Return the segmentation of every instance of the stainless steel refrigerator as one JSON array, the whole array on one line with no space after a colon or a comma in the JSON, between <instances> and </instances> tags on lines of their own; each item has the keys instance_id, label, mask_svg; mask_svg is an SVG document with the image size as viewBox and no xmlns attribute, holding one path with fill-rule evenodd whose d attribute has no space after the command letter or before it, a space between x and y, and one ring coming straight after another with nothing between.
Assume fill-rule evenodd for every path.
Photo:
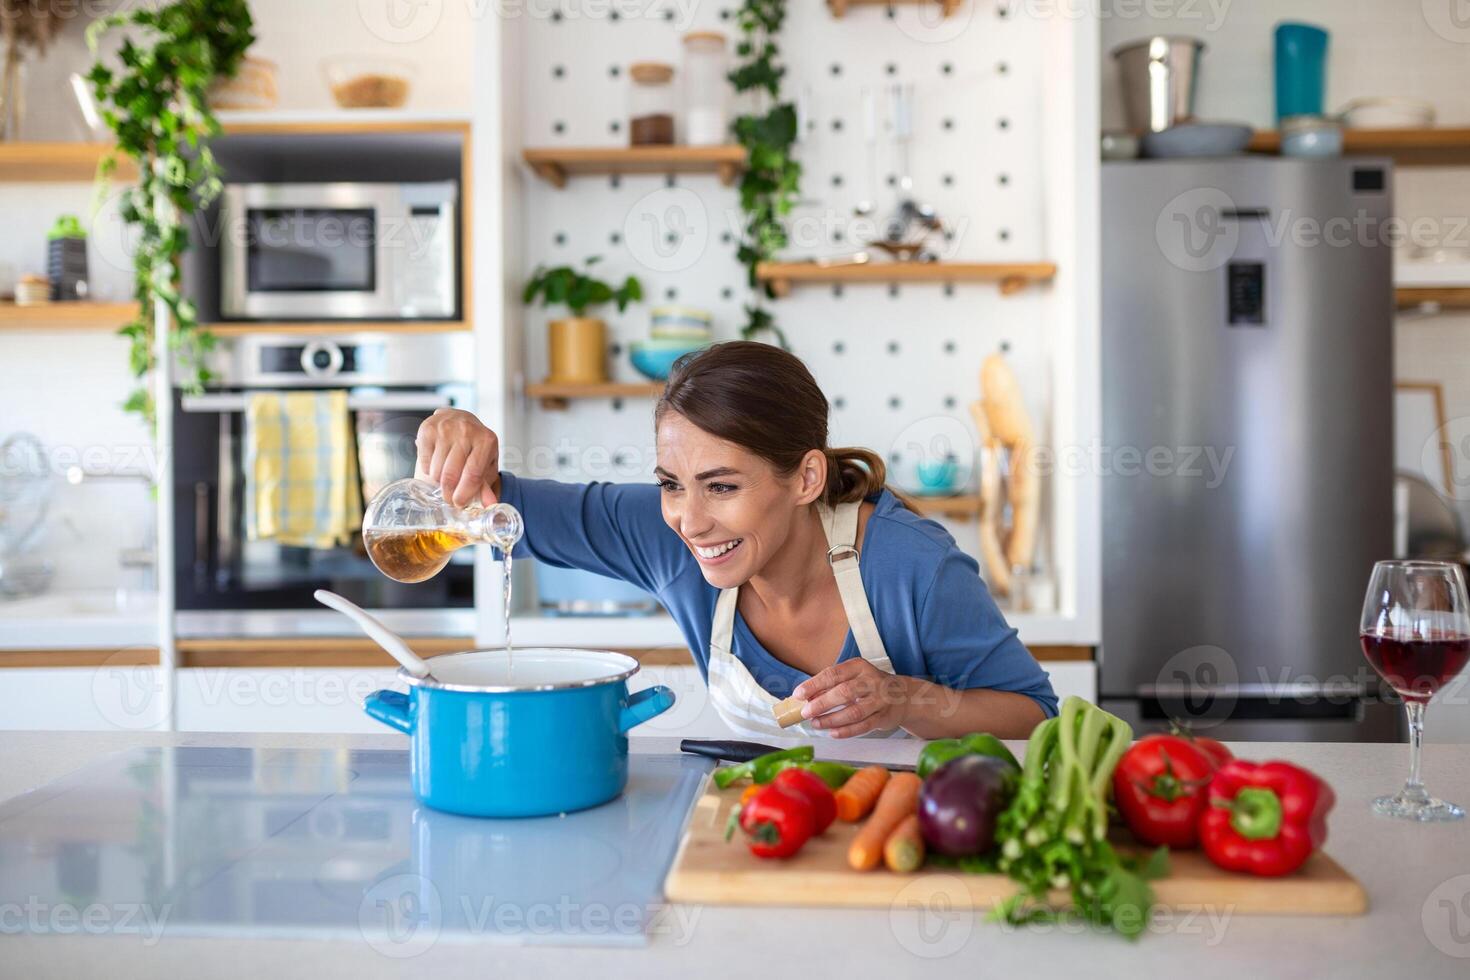
<instances>
[{"instance_id":1,"label":"stainless steel refrigerator","mask_svg":"<svg viewBox=\"0 0 1470 980\"><path fill-rule=\"evenodd\" d=\"M1399 737L1399 708L1376 701L1376 679L1358 647L1357 625L1370 568L1392 549L1392 257L1383 226L1391 211L1391 170L1386 162L1355 159L1317 161L1242 156L1235 159L1109 163L1102 167L1102 444L1093 456L1103 484L1103 606L1099 688L1103 704L1145 730L1166 728L1173 717L1223 738L1388 740Z\"/></svg>"}]
</instances>

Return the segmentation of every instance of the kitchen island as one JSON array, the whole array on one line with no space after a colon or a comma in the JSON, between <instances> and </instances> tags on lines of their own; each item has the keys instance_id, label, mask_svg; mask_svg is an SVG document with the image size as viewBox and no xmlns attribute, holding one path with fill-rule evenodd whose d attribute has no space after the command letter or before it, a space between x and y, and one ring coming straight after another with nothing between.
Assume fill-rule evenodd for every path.
<instances>
[{"instance_id":1,"label":"kitchen island","mask_svg":"<svg viewBox=\"0 0 1470 980\"><path fill-rule=\"evenodd\" d=\"M675 906L656 914L646 948L561 947L439 942L406 961L386 955L365 941L257 940L171 936L166 927L157 943L147 945L139 935L19 935L16 909L0 917L0 976L192 977L289 976L364 978L410 972L441 977L503 976L777 976L817 970L821 975L1002 977L1044 975L1114 977L1134 974L1241 977L1381 976L1388 972L1417 977L1463 977L1470 968L1470 822L1422 826L1376 818L1368 809L1368 799L1396 787L1407 761L1401 744L1252 744L1232 746L1249 759L1282 758L1307 766L1332 783L1339 800L1330 820L1329 852L1366 885L1370 908L1363 918L1237 917L1224 908L1162 918L1136 943L1063 926L1000 927L951 908L900 908L868 911ZM38 787L114 752L142 746L349 749L403 749L401 736L37 733L13 732L0 737L0 799ZM1470 801L1470 756L1453 746L1431 746L1425 775L1432 789L1462 803ZM825 751L874 761L911 762L921 742L849 742ZM675 753L677 739L650 736L631 740L636 753Z\"/></svg>"}]
</instances>

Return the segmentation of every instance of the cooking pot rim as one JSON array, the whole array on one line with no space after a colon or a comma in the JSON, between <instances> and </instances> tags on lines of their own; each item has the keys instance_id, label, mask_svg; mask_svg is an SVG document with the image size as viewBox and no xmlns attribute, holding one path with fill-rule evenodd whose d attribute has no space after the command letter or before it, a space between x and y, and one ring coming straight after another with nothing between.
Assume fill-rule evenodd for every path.
<instances>
[{"instance_id":1,"label":"cooking pot rim","mask_svg":"<svg viewBox=\"0 0 1470 980\"><path fill-rule=\"evenodd\" d=\"M629 665L620 672L582 680L530 685L485 685L445 682L432 677L417 678L402 667L398 669L397 678L408 686L464 693L483 693L504 694L540 692L586 688L621 682L637 673L642 665L634 657L612 651L571 648L529 647L515 650L518 654L547 653L566 653L599 658L615 658ZM490 648L466 651L428 659L431 669L435 661L503 651Z\"/></svg>"}]
</instances>

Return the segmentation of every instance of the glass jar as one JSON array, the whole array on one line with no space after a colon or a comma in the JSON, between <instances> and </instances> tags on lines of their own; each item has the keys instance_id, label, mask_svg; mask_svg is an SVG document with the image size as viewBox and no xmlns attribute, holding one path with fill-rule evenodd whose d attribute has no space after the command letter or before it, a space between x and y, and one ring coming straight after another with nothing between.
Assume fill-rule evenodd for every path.
<instances>
[{"instance_id":1,"label":"glass jar","mask_svg":"<svg viewBox=\"0 0 1470 980\"><path fill-rule=\"evenodd\" d=\"M728 141L728 98L730 84L727 78L726 38L724 34L712 30L687 33L684 38L684 143L699 146L721 145Z\"/></svg>"},{"instance_id":2,"label":"glass jar","mask_svg":"<svg viewBox=\"0 0 1470 980\"><path fill-rule=\"evenodd\" d=\"M629 124L630 146L669 145L674 144L675 132L674 114L675 108L675 94L671 83L674 73L674 67L665 63L641 62L630 66L629 73L633 83L629 90Z\"/></svg>"}]
</instances>

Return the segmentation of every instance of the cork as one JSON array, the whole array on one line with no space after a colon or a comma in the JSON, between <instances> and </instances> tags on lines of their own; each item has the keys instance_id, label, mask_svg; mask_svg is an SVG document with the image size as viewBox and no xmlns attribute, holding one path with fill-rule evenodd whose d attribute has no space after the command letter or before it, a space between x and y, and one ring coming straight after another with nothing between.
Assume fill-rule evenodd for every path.
<instances>
[{"instance_id":1,"label":"cork","mask_svg":"<svg viewBox=\"0 0 1470 980\"><path fill-rule=\"evenodd\" d=\"M779 726L784 729L799 724L803 721L802 710L807 701L793 696L778 702L773 708L773 713Z\"/></svg>"}]
</instances>

